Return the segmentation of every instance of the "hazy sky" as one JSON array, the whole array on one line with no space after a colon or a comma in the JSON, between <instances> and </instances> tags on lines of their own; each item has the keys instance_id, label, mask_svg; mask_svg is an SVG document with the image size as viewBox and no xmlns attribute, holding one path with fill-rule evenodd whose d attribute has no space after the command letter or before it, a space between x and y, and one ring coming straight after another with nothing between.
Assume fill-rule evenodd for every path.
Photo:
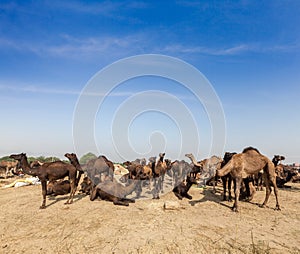
<instances>
[{"instance_id":1,"label":"hazy sky","mask_svg":"<svg viewBox=\"0 0 300 254\"><path fill-rule=\"evenodd\" d=\"M197 68L211 84L221 103L226 123L226 140L224 148L220 139L221 150L240 152L244 147L253 146L271 158L275 154L285 155L287 163L300 162L300 101L300 1L294 1L94 1L0 1L0 111L1 115L0 156L24 151L30 156L42 155L62 157L65 152L77 152L79 156L90 151L96 154L104 154L116 161L153 156L165 150L167 158L174 159L192 151L199 160L218 150L210 147L213 137L211 117L202 102L196 98L191 91L173 80L152 76L140 77L128 80L115 87L99 107L93 123L95 141L98 151L84 141L84 135L79 149L73 146L74 113L81 92L92 77L103 68L123 58L143 54L161 54L177 58ZM100 80L94 97L101 94L104 83ZM120 122L121 116L134 114L133 119L124 119L124 127ZM164 107L170 105L171 110L157 110L158 106ZM129 143L129 147L123 146L123 140Z\"/></svg>"}]
</instances>

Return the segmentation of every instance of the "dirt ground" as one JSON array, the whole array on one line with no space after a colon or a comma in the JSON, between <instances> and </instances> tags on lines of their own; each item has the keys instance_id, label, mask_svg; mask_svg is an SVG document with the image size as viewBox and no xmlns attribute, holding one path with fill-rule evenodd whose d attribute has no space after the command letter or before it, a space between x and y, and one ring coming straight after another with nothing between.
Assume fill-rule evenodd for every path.
<instances>
[{"instance_id":1,"label":"dirt ground","mask_svg":"<svg viewBox=\"0 0 300 254\"><path fill-rule=\"evenodd\" d=\"M43 210L38 209L42 201L41 186L30 186L4 189L0 187L1 218L0 237L0 253L166 253L300 253L300 184L291 184L291 189L280 189L279 194L282 211L275 211L275 198L272 192L267 208L261 208L257 205L263 201L265 192L256 192L254 199L251 203L240 202L240 213L231 212L232 203L225 201L221 201L221 186L214 195L210 186L205 189L192 187L189 193L193 196L192 201L186 200L179 201L172 192L167 193L158 200L146 199L138 201L128 207L116 206L109 202L97 200L91 203L88 196L76 194L75 202L70 205L63 205L68 196L47 197L47 208ZM177 201L180 207L176 210L163 210L165 201ZM15 178L10 179L0 179L0 186L12 182Z\"/></svg>"}]
</instances>

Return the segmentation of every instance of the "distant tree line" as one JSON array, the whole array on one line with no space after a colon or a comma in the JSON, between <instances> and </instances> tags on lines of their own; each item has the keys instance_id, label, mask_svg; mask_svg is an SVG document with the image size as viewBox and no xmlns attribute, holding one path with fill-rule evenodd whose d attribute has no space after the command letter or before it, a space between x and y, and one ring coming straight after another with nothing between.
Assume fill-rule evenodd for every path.
<instances>
[{"instance_id":1,"label":"distant tree line","mask_svg":"<svg viewBox=\"0 0 300 254\"><path fill-rule=\"evenodd\" d=\"M34 157L30 156L32 157L28 157L28 162L36 161L37 160L43 163L47 162L60 161L61 159L57 157L48 157L42 156ZM91 159L97 158L98 157L94 154L90 152L81 157L79 161L80 161L81 164L85 164L86 163ZM12 161L14 160L8 157L10 156L5 156L1 158L0 157L0 161ZM69 162L69 160L65 159L62 161Z\"/></svg>"}]
</instances>

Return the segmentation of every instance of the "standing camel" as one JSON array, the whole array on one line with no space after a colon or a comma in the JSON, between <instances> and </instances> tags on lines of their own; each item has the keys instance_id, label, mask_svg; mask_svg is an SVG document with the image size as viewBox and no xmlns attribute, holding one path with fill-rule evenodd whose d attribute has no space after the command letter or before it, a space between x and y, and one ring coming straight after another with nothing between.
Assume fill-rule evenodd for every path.
<instances>
[{"instance_id":1,"label":"standing camel","mask_svg":"<svg viewBox=\"0 0 300 254\"><path fill-rule=\"evenodd\" d=\"M71 188L70 196L65 204L70 204L73 202L73 198L76 190L76 176L77 172L76 168L72 165L61 161L57 161L48 163L45 163L39 167L35 168L30 168L28 162L27 157L25 153L15 154L10 155L10 157L20 162L23 172L29 175L36 176L40 179L42 187L42 192L43 200L40 209L46 208L47 183L47 180L51 181L59 179L63 179L64 177L69 176Z\"/></svg>"},{"instance_id":2,"label":"standing camel","mask_svg":"<svg viewBox=\"0 0 300 254\"><path fill-rule=\"evenodd\" d=\"M265 207L268 201L271 191L271 183L273 186L276 199L276 210L280 210L280 207L278 199L278 191L276 183L276 177L275 170L273 162L263 155L256 149L251 147L249 147L244 149L242 153L237 154L233 155L230 161L223 167L217 171L217 175L221 177L229 173L231 173L232 178L236 181L235 196L235 201L233 207L232 206L233 211L238 212L238 202L240 193L240 189L241 185L243 179L258 172L263 169L264 173L266 188L266 195L262 207Z\"/></svg>"},{"instance_id":3,"label":"standing camel","mask_svg":"<svg viewBox=\"0 0 300 254\"><path fill-rule=\"evenodd\" d=\"M18 164L18 162L14 161L0 161L0 169L3 169L3 173L5 173L5 178L7 178L10 171L10 170L14 170L13 171L17 168Z\"/></svg>"},{"instance_id":4,"label":"standing camel","mask_svg":"<svg viewBox=\"0 0 300 254\"><path fill-rule=\"evenodd\" d=\"M159 158L154 168L153 172L154 184L153 199L159 199L159 194L160 190L163 194L163 189L164 177L167 169L167 165L165 161L164 160L165 153L160 153L159 156Z\"/></svg>"},{"instance_id":5,"label":"standing camel","mask_svg":"<svg viewBox=\"0 0 300 254\"><path fill-rule=\"evenodd\" d=\"M86 164L85 166L88 177L93 181L96 186L100 181L101 183L101 174L103 173L107 176L109 176L112 180L113 178L114 168L114 164L104 156L102 155L97 158L89 160Z\"/></svg>"},{"instance_id":6,"label":"standing camel","mask_svg":"<svg viewBox=\"0 0 300 254\"><path fill-rule=\"evenodd\" d=\"M71 153L66 153L64 156L69 159L70 163L74 166L79 173L77 178L76 179L76 186L78 186L81 176L84 172L84 171L81 166L77 157L76 154L73 153L69 154Z\"/></svg>"}]
</instances>

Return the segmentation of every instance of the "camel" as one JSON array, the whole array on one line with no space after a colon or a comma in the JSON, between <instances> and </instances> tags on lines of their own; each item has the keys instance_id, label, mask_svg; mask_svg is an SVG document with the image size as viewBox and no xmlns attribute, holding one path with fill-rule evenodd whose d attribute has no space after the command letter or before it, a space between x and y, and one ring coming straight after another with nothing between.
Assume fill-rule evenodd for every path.
<instances>
[{"instance_id":1,"label":"camel","mask_svg":"<svg viewBox=\"0 0 300 254\"><path fill-rule=\"evenodd\" d=\"M204 186L205 186L207 182L212 181L213 185L213 191L215 194L216 190L216 171L221 168L222 159L221 158L216 156L212 156L211 158L205 159L200 162L203 166L202 167L202 171L200 174L199 180L202 181Z\"/></svg>"},{"instance_id":2,"label":"camel","mask_svg":"<svg viewBox=\"0 0 300 254\"><path fill-rule=\"evenodd\" d=\"M55 180L62 179L67 176L69 177L71 188L70 196L65 204L70 204L73 202L73 198L77 187L76 184L76 176L77 170L73 165L60 161L45 163L37 168L30 168L28 162L27 157L25 153L15 154L10 155L10 157L20 162L22 168L24 172L29 175L36 176L40 179L42 187L42 192L43 200L40 209L46 208L47 181L47 180L51 181Z\"/></svg>"},{"instance_id":3,"label":"camel","mask_svg":"<svg viewBox=\"0 0 300 254\"><path fill-rule=\"evenodd\" d=\"M44 164L38 160L34 160L36 161L32 161L30 164L30 167L33 168L39 167L40 166Z\"/></svg>"},{"instance_id":4,"label":"camel","mask_svg":"<svg viewBox=\"0 0 300 254\"><path fill-rule=\"evenodd\" d=\"M276 180L275 169L274 165L270 159L260 153L257 149L250 147L244 149L242 153L237 154L233 155L231 159L227 164L217 171L217 175L221 177L231 172L232 178L236 181L235 195L235 199L234 204L232 208L233 211L238 212L238 202L239 198L242 179L254 174L258 173L262 168L264 171L264 175L266 186L266 194L265 199L261 207L266 207L271 191L271 184L273 184L276 201L276 210L280 210L280 207L278 199L278 189L276 184Z\"/></svg>"},{"instance_id":5,"label":"camel","mask_svg":"<svg viewBox=\"0 0 300 254\"><path fill-rule=\"evenodd\" d=\"M194 177L196 178L196 175L202 171L203 167L203 163L197 161L192 153L189 153L184 155L189 158L191 161L193 166L192 170L190 174Z\"/></svg>"},{"instance_id":6,"label":"camel","mask_svg":"<svg viewBox=\"0 0 300 254\"><path fill-rule=\"evenodd\" d=\"M60 195L64 195L70 193L71 189L70 181L68 180L57 180L59 181L53 180L55 181L50 181L47 186L47 195L51 195L55 196Z\"/></svg>"},{"instance_id":7,"label":"camel","mask_svg":"<svg viewBox=\"0 0 300 254\"><path fill-rule=\"evenodd\" d=\"M232 182L232 178L230 173L221 177L222 182L223 186L223 200L226 201L226 187L228 187L228 201L232 201L231 188ZM231 153L230 152L226 152L224 155L223 160L221 166L222 167L223 167L229 162L232 157L232 156L236 154L235 152Z\"/></svg>"},{"instance_id":8,"label":"camel","mask_svg":"<svg viewBox=\"0 0 300 254\"><path fill-rule=\"evenodd\" d=\"M112 180L113 178L114 168L114 164L104 156L102 155L97 158L89 160L86 164L85 166L87 174L89 177L94 183L96 186L100 181L101 183L101 175L102 173L106 175L104 176L109 176Z\"/></svg>"},{"instance_id":9,"label":"camel","mask_svg":"<svg viewBox=\"0 0 300 254\"><path fill-rule=\"evenodd\" d=\"M273 159L272 160L273 163L275 167L280 163L278 162L282 162L280 161L285 160L285 157L280 155L274 155Z\"/></svg>"},{"instance_id":10,"label":"camel","mask_svg":"<svg viewBox=\"0 0 300 254\"><path fill-rule=\"evenodd\" d=\"M80 183L81 189L80 188L79 192L84 193L87 195L90 195L90 193L92 189L92 182L87 176L85 177L84 178L81 184Z\"/></svg>"},{"instance_id":11,"label":"camel","mask_svg":"<svg viewBox=\"0 0 300 254\"><path fill-rule=\"evenodd\" d=\"M172 172L173 182L175 187L178 183L181 183L192 170L192 166L188 163L183 160L179 161L178 160L171 162L169 168L170 166L170 171ZM194 176L193 178L195 178Z\"/></svg>"},{"instance_id":12,"label":"camel","mask_svg":"<svg viewBox=\"0 0 300 254\"><path fill-rule=\"evenodd\" d=\"M191 153L184 155L187 157L191 160L194 167L191 174L194 176L200 173L199 181L200 179L204 186L205 186L208 181L212 180L213 184L213 192L216 192L216 187L215 189L216 181L215 179L216 175L216 170L220 168L221 167L222 159L216 156L213 156L207 159L205 159L199 162L198 163L192 153Z\"/></svg>"},{"instance_id":13,"label":"camel","mask_svg":"<svg viewBox=\"0 0 300 254\"><path fill-rule=\"evenodd\" d=\"M183 180L182 182L181 182L173 188L173 192L178 199L182 200L184 197L188 199L192 199L192 196L188 194L189 189L190 189L193 184L197 184L197 182L195 178L191 176L187 176L186 185Z\"/></svg>"},{"instance_id":14,"label":"camel","mask_svg":"<svg viewBox=\"0 0 300 254\"><path fill-rule=\"evenodd\" d=\"M73 153L69 154L71 153L66 153L64 156L69 159L70 163L75 167L78 172L78 177L76 177L76 185L77 187L80 181L81 176L84 172L84 171L81 166L77 157L76 154Z\"/></svg>"},{"instance_id":15,"label":"camel","mask_svg":"<svg viewBox=\"0 0 300 254\"><path fill-rule=\"evenodd\" d=\"M94 201L99 195L100 199L109 201L113 202L114 205L120 205L127 206L130 204L128 203L133 203L136 201L133 199L127 199L126 196L130 194L137 188L141 181L137 180L131 180L130 178L130 184L126 187L119 183L108 180L102 182L97 185L91 192L90 197L90 201Z\"/></svg>"},{"instance_id":16,"label":"camel","mask_svg":"<svg viewBox=\"0 0 300 254\"><path fill-rule=\"evenodd\" d=\"M154 182L153 199L159 199L159 194L160 190L163 194L163 189L164 177L167 170L167 165L165 161L164 160L165 153L160 153L159 156L159 158L156 163L155 167L153 167L153 173L152 171Z\"/></svg>"},{"instance_id":17,"label":"camel","mask_svg":"<svg viewBox=\"0 0 300 254\"><path fill-rule=\"evenodd\" d=\"M5 174L5 178L7 178L9 174L10 170L15 170L17 168L18 164L18 162L16 161L0 161L0 170L2 169L3 174Z\"/></svg>"}]
</instances>

